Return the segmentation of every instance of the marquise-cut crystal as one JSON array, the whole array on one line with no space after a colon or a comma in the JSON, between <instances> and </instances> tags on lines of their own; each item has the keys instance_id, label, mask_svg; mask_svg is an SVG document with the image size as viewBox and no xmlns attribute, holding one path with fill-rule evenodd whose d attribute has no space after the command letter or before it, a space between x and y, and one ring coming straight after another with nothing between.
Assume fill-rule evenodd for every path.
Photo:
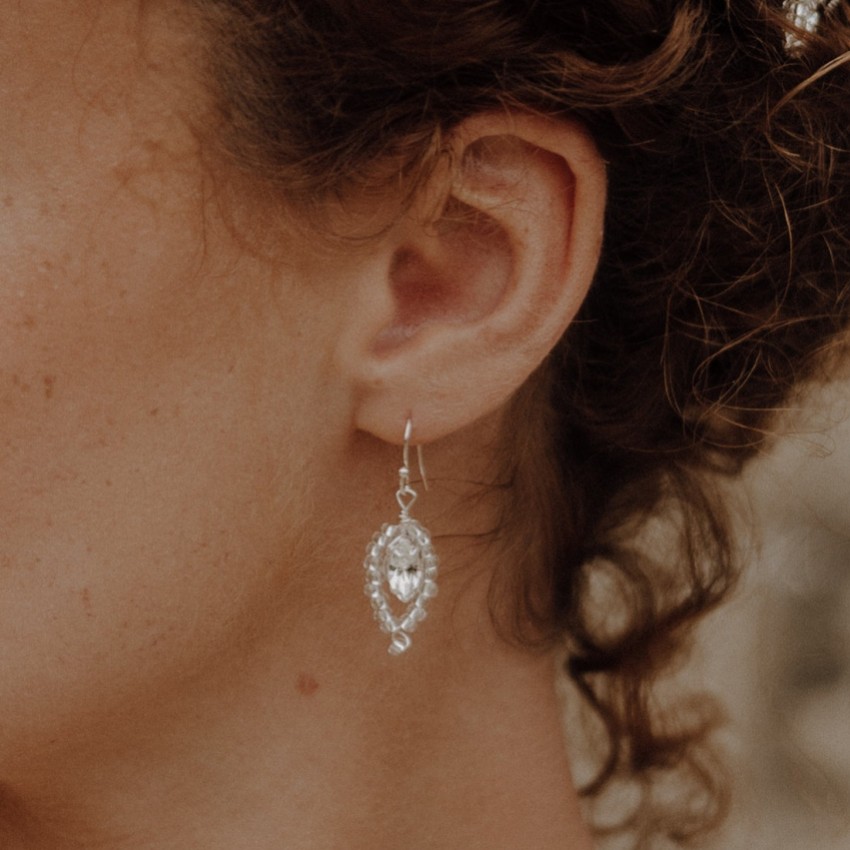
<instances>
[{"instance_id":1,"label":"marquise-cut crystal","mask_svg":"<svg viewBox=\"0 0 850 850\"><path fill-rule=\"evenodd\" d=\"M388 584L392 592L400 601L407 603L416 595L422 583L424 576L421 561L421 555L419 547L406 536L399 534L388 546L387 577Z\"/></svg>"}]
</instances>

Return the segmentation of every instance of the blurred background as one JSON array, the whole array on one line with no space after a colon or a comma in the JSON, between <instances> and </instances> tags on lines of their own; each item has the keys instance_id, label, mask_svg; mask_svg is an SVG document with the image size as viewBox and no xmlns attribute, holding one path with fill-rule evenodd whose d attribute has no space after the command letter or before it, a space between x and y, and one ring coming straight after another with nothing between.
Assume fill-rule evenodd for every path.
<instances>
[{"instance_id":1,"label":"blurred background","mask_svg":"<svg viewBox=\"0 0 850 850\"><path fill-rule=\"evenodd\" d=\"M697 649L695 670L701 684L723 697L730 719L725 738L735 778L733 813L725 829L710 846L727 850L850 850L850 383L849 379L809 393L783 423L784 435L771 452L756 462L746 475L746 505L740 512L742 529L755 530L746 546L748 567L734 600L705 623Z\"/></svg>"}]
</instances>

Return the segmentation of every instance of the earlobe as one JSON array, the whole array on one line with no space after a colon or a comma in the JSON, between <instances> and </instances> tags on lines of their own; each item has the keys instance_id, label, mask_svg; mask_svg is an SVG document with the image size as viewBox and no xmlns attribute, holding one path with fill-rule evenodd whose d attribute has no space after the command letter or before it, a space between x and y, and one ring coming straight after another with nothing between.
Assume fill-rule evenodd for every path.
<instances>
[{"instance_id":1,"label":"earlobe","mask_svg":"<svg viewBox=\"0 0 850 850\"><path fill-rule=\"evenodd\" d=\"M390 303L392 312L379 325L364 323L359 345L345 354L346 365L356 386L354 420L357 427L387 441L398 443L408 416L415 421L417 442L428 442L460 429L504 404L549 353L576 314L593 279L601 244L605 191L604 164L586 130L576 123L523 114L495 113L471 117L458 128L453 140L453 168L435 177L427 192L445 197L434 222L412 215L385 240L383 272L368 285L379 288L373 303Z\"/></svg>"}]
</instances>

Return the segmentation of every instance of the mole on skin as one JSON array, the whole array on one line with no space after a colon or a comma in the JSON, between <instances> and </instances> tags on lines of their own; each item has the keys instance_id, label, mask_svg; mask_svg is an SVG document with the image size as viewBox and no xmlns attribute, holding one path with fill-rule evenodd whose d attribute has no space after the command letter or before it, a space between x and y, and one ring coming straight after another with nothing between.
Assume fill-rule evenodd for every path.
<instances>
[{"instance_id":1,"label":"mole on skin","mask_svg":"<svg viewBox=\"0 0 850 850\"><path fill-rule=\"evenodd\" d=\"M297 688L300 693L305 696L312 696L318 690L319 686L318 682L310 675L306 673L301 673L298 678L297 683Z\"/></svg>"}]
</instances>

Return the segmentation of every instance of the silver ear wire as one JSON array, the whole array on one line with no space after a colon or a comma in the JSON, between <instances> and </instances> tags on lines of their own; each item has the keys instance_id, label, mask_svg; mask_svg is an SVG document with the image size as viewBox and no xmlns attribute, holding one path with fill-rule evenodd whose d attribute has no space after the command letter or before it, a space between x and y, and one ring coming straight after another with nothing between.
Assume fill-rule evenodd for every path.
<instances>
[{"instance_id":1,"label":"silver ear wire","mask_svg":"<svg viewBox=\"0 0 850 850\"><path fill-rule=\"evenodd\" d=\"M409 472L409 448L412 435L412 421L409 417L406 421L403 437L403 465ZM416 448L417 452L417 461L421 479L426 490L429 489L423 458L423 450L421 444L417 444Z\"/></svg>"},{"instance_id":2,"label":"silver ear wire","mask_svg":"<svg viewBox=\"0 0 850 850\"><path fill-rule=\"evenodd\" d=\"M366 574L365 593L370 598L374 615L382 631L392 636L388 652L393 655L400 655L412 645L411 635L427 615L426 603L437 594L436 582L438 563L429 532L410 515L410 510L419 495L410 483L409 450L413 432L412 419L407 419L403 435L402 465L399 471L399 482L396 497L400 511L397 523L383 525L367 547L364 569ZM418 444L417 451L419 470L424 486L428 489L421 448ZM399 613L393 612L387 590L406 607Z\"/></svg>"}]
</instances>

